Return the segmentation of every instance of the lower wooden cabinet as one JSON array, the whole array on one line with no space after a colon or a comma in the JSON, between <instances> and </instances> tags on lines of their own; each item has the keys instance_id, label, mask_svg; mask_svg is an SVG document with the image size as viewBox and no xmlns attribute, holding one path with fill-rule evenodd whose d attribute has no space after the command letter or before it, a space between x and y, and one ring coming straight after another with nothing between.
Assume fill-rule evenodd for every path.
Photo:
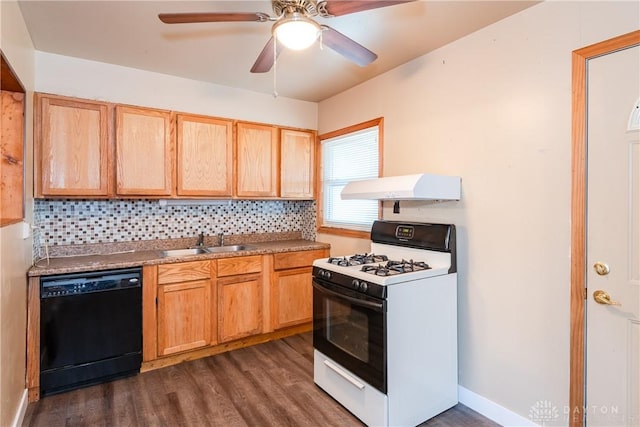
<instances>
[{"instance_id":1,"label":"lower wooden cabinet","mask_svg":"<svg viewBox=\"0 0 640 427\"><path fill-rule=\"evenodd\" d=\"M262 303L263 299L262 284L263 278L262 271L263 267L262 255L226 258L217 260L217 285L218 339L220 343L262 333Z\"/></svg>"},{"instance_id":2,"label":"lower wooden cabinet","mask_svg":"<svg viewBox=\"0 0 640 427\"><path fill-rule=\"evenodd\" d=\"M312 269L309 267L274 272L271 287L271 317L272 327L277 330L278 329L312 321L312 277L311 273Z\"/></svg>"},{"instance_id":3,"label":"lower wooden cabinet","mask_svg":"<svg viewBox=\"0 0 640 427\"><path fill-rule=\"evenodd\" d=\"M218 279L217 283L218 291L218 339L221 343L261 333L262 329L262 281L261 274L254 274Z\"/></svg>"},{"instance_id":4,"label":"lower wooden cabinet","mask_svg":"<svg viewBox=\"0 0 640 427\"><path fill-rule=\"evenodd\" d=\"M164 356L210 345L215 342L212 336L212 274L211 261L207 260L163 265L157 266L157 356Z\"/></svg>"},{"instance_id":5,"label":"lower wooden cabinet","mask_svg":"<svg viewBox=\"0 0 640 427\"><path fill-rule=\"evenodd\" d=\"M143 360L147 370L210 354L308 330L312 314L311 262L315 259L328 256L328 250L301 251L266 255L244 256L148 266L143 267Z\"/></svg>"},{"instance_id":6,"label":"lower wooden cabinet","mask_svg":"<svg viewBox=\"0 0 640 427\"><path fill-rule=\"evenodd\" d=\"M158 355L163 356L210 345L211 341L211 280L199 280L189 282L158 286Z\"/></svg>"},{"instance_id":7,"label":"lower wooden cabinet","mask_svg":"<svg viewBox=\"0 0 640 427\"><path fill-rule=\"evenodd\" d=\"M273 269L270 286L270 303L271 327L276 330L312 321L312 270L311 265L314 259L328 257L328 250L320 250L287 252L274 254Z\"/></svg>"}]
</instances>

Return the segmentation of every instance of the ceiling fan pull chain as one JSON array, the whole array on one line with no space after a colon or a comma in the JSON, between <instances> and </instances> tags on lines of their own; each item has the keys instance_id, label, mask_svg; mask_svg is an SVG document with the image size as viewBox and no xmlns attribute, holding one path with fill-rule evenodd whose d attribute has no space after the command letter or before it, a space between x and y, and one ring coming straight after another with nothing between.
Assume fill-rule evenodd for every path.
<instances>
[{"instance_id":1,"label":"ceiling fan pull chain","mask_svg":"<svg viewBox=\"0 0 640 427\"><path fill-rule=\"evenodd\" d=\"M273 47L274 62L273 69L274 82L273 83L274 86L273 93L274 98L278 98L277 85L277 46L278 42L276 33L273 36L274 40Z\"/></svg>"}]
</instances>

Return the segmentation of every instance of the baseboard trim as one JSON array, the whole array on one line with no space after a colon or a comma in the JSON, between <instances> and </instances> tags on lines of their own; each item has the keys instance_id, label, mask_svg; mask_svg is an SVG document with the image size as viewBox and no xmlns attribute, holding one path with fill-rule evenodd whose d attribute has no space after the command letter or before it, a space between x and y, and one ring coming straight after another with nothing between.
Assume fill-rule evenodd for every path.
<instances>
[{"instance_id":1,"label":"baseboard trim","mask_svg":"<svg viewBox=\"0 0 640 427\"><path fill-rule=\"evenodd\" d=\"M12 425L12 427L20 427L23 423L27 408L28 404L28 391L29 390L25 389L20 400Z\"/></svg>"},{"instance_id":2,"label":"baseboard trim","mask_svg":"<svg viewBox=\"0 0 640 427\"><path fill-rule=\"evenodd\" d=\"M477 394L459 385L458 390L459 402L502 426L514 427L533 426L539 425L511 411L484 397Z\"/></svg>"}]
</instances>

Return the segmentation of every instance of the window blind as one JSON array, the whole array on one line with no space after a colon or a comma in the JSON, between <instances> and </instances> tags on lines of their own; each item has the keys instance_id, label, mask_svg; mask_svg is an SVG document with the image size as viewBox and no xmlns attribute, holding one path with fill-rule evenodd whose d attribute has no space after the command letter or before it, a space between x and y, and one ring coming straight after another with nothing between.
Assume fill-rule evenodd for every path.
<instances>
[{"instance_id":1,"label":"window blind","mask_svg":"<svg viewBox=\"0 0 640 427\"><path fill-rule=\"evenodd\" d=\"M374 220L378 219L378 200L342 200L340 194L345 185L351 181L374 178L378 178L379 164L379 145L378 141L379 135L378 126L369 128L327 139L322 141L323 191L323 225L327 226L369 231Z\"/></svg>"}]
</instances>

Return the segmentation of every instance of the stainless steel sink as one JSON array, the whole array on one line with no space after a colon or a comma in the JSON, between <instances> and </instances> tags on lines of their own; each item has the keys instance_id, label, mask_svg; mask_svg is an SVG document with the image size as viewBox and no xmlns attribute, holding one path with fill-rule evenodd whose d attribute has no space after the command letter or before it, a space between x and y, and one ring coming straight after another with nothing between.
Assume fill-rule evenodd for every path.
<instances>
[{"instance_id":1,"label":"stainless steel sink","mask_svg":"<svg viewBox=\"0 0 640 427\"><path fill-rule=\"evenodd\" d=\"M178 249L166 250L162 251L162 255L166 257L177 257L188 256L192 255L205 254L209 252L204 248L188 248L184 249Z\"/></svg>"},{"instance_id":2,"label":"stainless steel sink","mask_svg":"<svg viewBox=\"0 0 640 427\"><path fill-rule=\"evenodd\" d=\"M228 245L226 246L219 246L203 248L189 248L179 249L163 250L161 254L165 257L179 257L210 253L233 252L249 250L256 248L249 245Z\"/></svg>"},{"instance_id":3,"label":"stainless steel sink","mask_svg":"<svg viewBox=\"0 0 640 427\"><path fill-rule=\"evenodd\" d=\"M240 251L251 250L255 248L255 247L248 245L229 245L227 246L220 246L210 247L206 248L206 251L211 253L228 252L235 252Z\"/></svg>"}]
</instances>

